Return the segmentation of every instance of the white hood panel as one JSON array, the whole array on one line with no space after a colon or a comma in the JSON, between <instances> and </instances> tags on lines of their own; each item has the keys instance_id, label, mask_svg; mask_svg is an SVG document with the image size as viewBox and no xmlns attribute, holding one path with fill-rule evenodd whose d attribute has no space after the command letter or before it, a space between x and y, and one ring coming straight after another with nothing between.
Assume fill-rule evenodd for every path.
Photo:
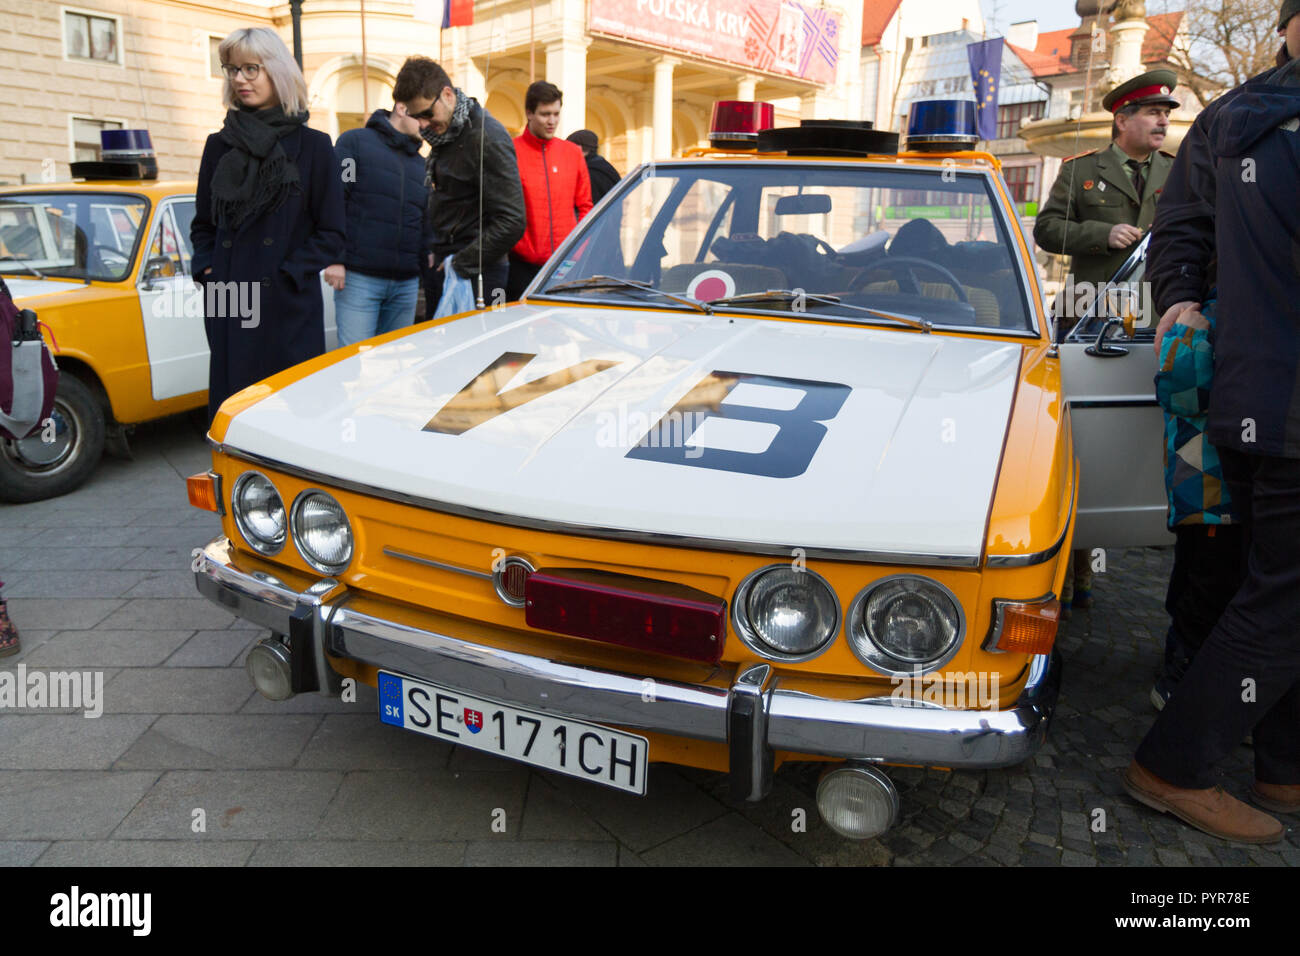
<instances>
[{"instance_id":1,"label":"white hood panel","mask_svg":"<svg viewBox=\"0 0 1300 956\"><path fill-rule=\"evenodd\" d=\"M344 481L511 517L594 528L750 544L768 549L847 550L972 559L979 558L1019 366L1018 344L872 328L625 310L520 305L433 327L364 351L287 387L234 417L225 445ZM669 461L628 457L650 428L712 371L831 384L802 387L797 383L720 380L696 393L713 410L689 415L687 448L664 449ZM464 396L457 394L506 352L536 355L513 376L505 369ZM556 388L520 404L517 387L592 361L612 364L572 370ZM806 413L810 392L832 413L819 425Z\"/></svg>"}]
</instances>

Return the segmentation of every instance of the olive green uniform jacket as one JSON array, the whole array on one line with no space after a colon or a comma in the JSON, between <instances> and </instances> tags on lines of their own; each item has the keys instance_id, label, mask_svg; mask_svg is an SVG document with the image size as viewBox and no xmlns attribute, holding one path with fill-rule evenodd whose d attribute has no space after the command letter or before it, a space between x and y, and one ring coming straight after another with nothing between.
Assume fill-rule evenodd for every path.
<instances>
[{"instance_id":1,"label":"olive green uniform jacket","mask_svg":"<svg viewBox=\"0 0 1300 956\"><path fill-rule=\"evenodd\" d=\"M1121 249L1109 249L1108 233L1114 225L1124 223L1148 230L1154 220L1156 203L1173 163L1173 156L1158 150L1151 155L1143 197L1140 202L1130 177L1111 148L1084 153L1064 162L1047 201L1038 214L1033 233L1036 244L1049 252L1072 255L1071 271L1075 283L1089 282L1100 283L1109 279L1131 254L1137 243Z\"/></svg>"}]
</instances>

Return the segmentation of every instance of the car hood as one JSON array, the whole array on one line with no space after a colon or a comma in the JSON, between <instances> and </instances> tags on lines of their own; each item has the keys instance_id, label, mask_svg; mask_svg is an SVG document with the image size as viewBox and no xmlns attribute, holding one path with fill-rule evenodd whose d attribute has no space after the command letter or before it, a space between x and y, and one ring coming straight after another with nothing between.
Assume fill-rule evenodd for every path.
<instances>
[{"instance_id":1,"label":"car hood","mask_svg":"<svg viewBox=\"0 0 1300 956\"><path fill-rule=\"evenodd\" d=\"M346 485L424 499L430 506L490 514L508 522L634 535L663 536L778 553L846 552L973 563L979 559L1019 368L1020 345L974 338L821 323L585 307L518 305L470 316L367 347L244 408L229 423L223 444Z\"/></svg>"},{"instance_id":2,"label":"car hood","mask_svg":"<svg viewBox=\"0 0 1300 956\"><path fill-rule=\"evenodd\" d=\"M15 302L22 306L23 300L42 296L76 292L86 288L85 282L80 281L13 277L6 274L5 281Z\"/></svg>"}]
</instances>

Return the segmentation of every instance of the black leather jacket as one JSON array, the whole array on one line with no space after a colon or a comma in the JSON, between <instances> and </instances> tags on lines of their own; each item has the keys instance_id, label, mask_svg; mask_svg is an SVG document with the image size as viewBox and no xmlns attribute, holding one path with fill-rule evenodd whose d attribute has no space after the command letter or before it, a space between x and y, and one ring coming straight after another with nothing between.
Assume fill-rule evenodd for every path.
<instances>
[{"instance_id":1,"label":"black leather jacket","mask_svg":"<svg viewBox=\"0 0 1300 956\"><path fill-rule=\"evenodd\" d=\"M480 248L484 267L502 260L525 232L524 202L513 140L503 126L471 98L469 118L459 137L438 149L436 162L426 163L430 187L428 215L433 234L433 250L440 259L453 252L456 271L466 277L478 276ZM479 228L480 180L480 147L482 151L482 235ZM485 124L487 138L481 143Z\"/></svg>"}]
</instances>

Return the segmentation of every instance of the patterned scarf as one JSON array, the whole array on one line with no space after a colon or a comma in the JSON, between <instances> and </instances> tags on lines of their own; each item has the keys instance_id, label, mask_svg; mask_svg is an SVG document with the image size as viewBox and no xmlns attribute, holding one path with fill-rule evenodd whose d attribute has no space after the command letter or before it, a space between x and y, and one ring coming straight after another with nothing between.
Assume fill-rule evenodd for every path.
<instances>
[{"instance_id":1,"label":"patterned scarf","mask_svg":"<svg viewBox=\"0 0 1300 956\"><path fill-rule=\"evenodd\" d=\"M221 135L222 140L232 147L217 163L212 179L212 216L218 226L234 232L266 212L278 209L299 177L297 166L289 162L279 141L305 124L309 115L306 111L288 116L280 105L260 110L232 109L227 112Z\"/></svg>"},{"instance_id":2,"label":"patterned scarf","mask_svg":"<svg viewBox=\"0 0 1300 956\"><path fill-rule=\"evenodd\" d=\"M476 101L469 97L459 88L453 88L456 95L456 103L447 130L440 134L435 134L430 126L421 130L421 136L431 147L431 151L426 160L426 168L431 179L440 148L458 138L468 121L470 105Z\"/></svg>"}]
</instances>

